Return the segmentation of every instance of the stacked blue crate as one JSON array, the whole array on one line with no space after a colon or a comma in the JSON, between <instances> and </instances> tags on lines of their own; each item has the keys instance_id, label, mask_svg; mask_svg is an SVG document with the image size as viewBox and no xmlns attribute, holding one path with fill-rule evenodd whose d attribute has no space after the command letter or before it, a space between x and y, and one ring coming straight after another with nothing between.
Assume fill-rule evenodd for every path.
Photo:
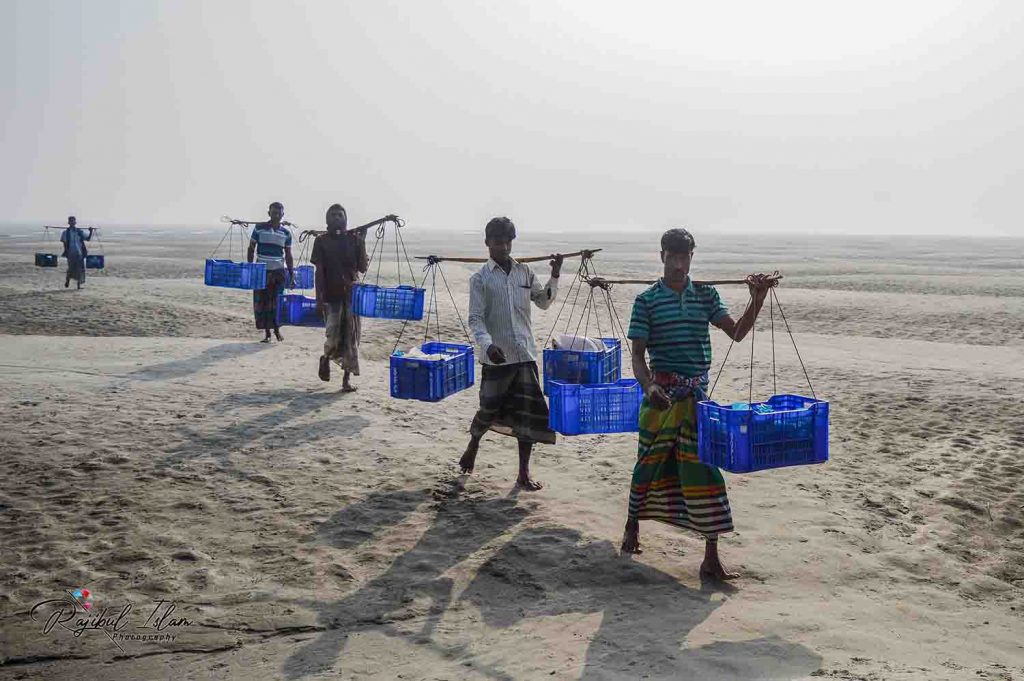
<instances>
[{"instance_id":1,"label":"stacked blue crate","mask_svg":"<svg viewBox=\"0 0 1024 681\"><path fill-rule=\"evenodd\" d=\"M286 325L316 327L324 327L325 323L322 317L318 312L315 298L310 298L300 294L285 294L278 297L277 312L277 321L279 325Z\"/></svg>"},{"instance_id":2,"label":"stacked blue crate","mask_svg":"<svg viewBox=\"0 0 1024 681\"><path fill-rule=\"evenodd\" d=\"M554 349L545 349L543 353L544 381L544 394L551 396L551 382L555 380L567 383L590 384L613 383L621 379L621 341L616 338L601 338L607 349L600 351L585 351Z\"/></svg>"},{"instance_id":3,"label":"stacked blue crate","mask_svg":"<svg viewBox=\"0 0 1024 681\"><path fill-rule=\"evenodd\" d=\"M204 283L208 286L232 288L248 290L257 290L266 288L266 266L262 263L236 263L229 259L206 259Z\"/></svg>"},{"instance_id":4,"label":"stacked blue crate","mask_svg":"<svg viewBox=\"0 0 1024 681\"><path fill-rule=\"evenodd\" d=\"M366 317L407 320L419 320L423 318L425 289L406 285L395 287L385 287L360 283L353 286L352 305L355 314Z\"/></svg>"},{"instance_id":5,"label":"stacked blue crate","mask_svg":"<svg viewBox=\"0 0 1024 681\"><path fill-rule=\"evenodd\" d=\"M474 351L472 346L452 343L434 342L426 342L419 347L424 354L442 354L447 356L443 359L429 360L407 357L399 353L393 354L390 358L390 386L391 396L400 399L412 399L424 401L439 401L474 384L475 374Z\"/></svg>"},{"instance_id":6,"label":"stacked blue crate","mask_svg":"<svg viewBox=\"0 0 1024 681\"><path fill-rule=\"evenodd\" d=\"M287 288L292 289L306 290L313 289L315 285L314 274L314 269L313 265L299 265L294 268L294 285L289 281Z\"/></svg>"},{"instance_id":7,"label":"stacked blue crate","mask_svg":"<svg viewBox=\"0 0 1024 681\"><path fill-rule=\"evenodd\" d=\"M821 463L828 461L829 402L791 394L776 395L761 403L747 404L721 405L713 401L702 401L697 404L698 436L698 456L702 462L735 473L744 473L780 467Z\"/></svg>"},{"instance_id":8,"label":"stacked blue crate","mask_svg":"<svg viewBox=\"0 0 1024 681\"><path fill-rule=\"evenodd\" d=\"M597 384L578 384L554 380L550 381L549 428L564 435L576 435L606 433L637 432L640 405L643 398L643 392L637 379L622 379L612 382Z\"/></svg>"}]
</instances>

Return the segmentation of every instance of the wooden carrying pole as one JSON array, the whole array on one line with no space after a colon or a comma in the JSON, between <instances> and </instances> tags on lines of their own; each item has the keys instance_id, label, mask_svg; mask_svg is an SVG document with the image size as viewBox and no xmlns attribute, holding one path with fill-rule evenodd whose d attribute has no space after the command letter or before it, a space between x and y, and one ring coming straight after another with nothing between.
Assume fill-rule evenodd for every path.
<instances>
[{"instance_id":1,"label":"wooden carrying pole","mask_svg":"<svg viewBox=\"0 0 1024 681\"><path fill-rule=\"evenodd\" d=\"M221 216L221 222L225 223L229 223L236 226L248 226L266 223L269 220L262 220L252 221L236 219L226 216ZM287 227L298 227L289 221L282 220L280 224Z\"/></svg>"},{"instance_id":2,"label":"wooden carrying pole","mask_svg":"<svg viewBox=\"0 0 1024 681\"><path fill-rule=\"evenodd\" d=\"M416 259L429 260L436 262L482 263L486 263L490 258L472 257L450 257L429 255L431 256L415 256ZM570 258L582 256L590 257L594 253L599 252L604 249L586 249L571 253L561 254L564 258ZM520 263L525 263L538 262L551 259L551 255L540 256L518 257L514 259Z\"/></svg>"},{"instance_id":3,"label":"wooden carrying pole","mask_svg":"<svg viewBox=\"0 0 1024 681\"><path fill-rule=\"evenodd\" d=\"M400 218L396 215L390 215L390 214L376 220L354 228L347 229L345 233L354 233L365 232L370 229L378 226L387 222L394 222L401 226ZM327 230L305 230L300 233L299 242L303 241L310 236L319 236L327 234Z\"/></svg>"},{"instance_id":4,"label":"wooden carrying pole","mask_svg":"<svg viewBox=\"0 0 1024 681\"><path fill-rule=\"evenodd\" d=\"M607 290L610 284L642 284L649 285L657 283L658 280L624 279L608 279L600 277L591 277L586 280L592 287L599 287ZM719 285L736 285L748 283L746 279L724 279L722 280L693 280L694 286ZM780 281L783 277L783 275L776 273L768 277L768 279L774 287Z\"/></svg>"}]
</instances>

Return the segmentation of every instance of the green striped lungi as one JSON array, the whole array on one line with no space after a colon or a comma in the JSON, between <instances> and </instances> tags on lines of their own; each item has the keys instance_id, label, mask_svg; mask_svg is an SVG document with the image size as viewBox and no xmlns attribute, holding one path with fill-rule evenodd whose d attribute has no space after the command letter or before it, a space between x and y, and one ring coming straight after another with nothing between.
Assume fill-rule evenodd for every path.
<instances>
[{"instance_id":1,"label":"green striped lungi","mask_svg":"<svg viewBox=\"0 0 1024 681\"><path fill-rule=\"evenodd\" d=\"M670 409L660 410L651 406L646 398L642 402L639 418L638 458L635 465L630 488L628 516L630 520L656 520L710 537L734 530L724 478L718 468L698 462L697 450L696 398L692 395L672 403Z\"/></svg>"}]
</instances>

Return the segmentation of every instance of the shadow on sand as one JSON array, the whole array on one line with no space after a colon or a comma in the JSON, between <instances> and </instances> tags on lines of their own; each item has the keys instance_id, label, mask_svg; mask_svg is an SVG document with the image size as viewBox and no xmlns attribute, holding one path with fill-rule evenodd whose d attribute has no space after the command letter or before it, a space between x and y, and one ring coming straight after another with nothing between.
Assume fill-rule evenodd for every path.
<instances>
[{"instance_id":1,"label":"shadow on sand","mask_svg":"<svg viewBox=\"0 0 1024 681\"><path fill-rule=\"evenodd\" d=\"M177 360L141 368L128 375L131 379L141 381L153 381L177 379L195 374L215 364L225 360L258 353L268 348L265 344L249 342L230 342L208 348L192 358Z\"/></svg>"},{"instance_id":2,"label":"shadow on sand","mask_svg":"<svg viewBox=\"0 0 1024 681\"><path fill-rule=\"evenodd\" d=\"M185 443L160 461L160 465L173 465L208 455L225 462L233 454L246 447L261 444L271 447L290 447L336 437L351 437L357 435L369 425L370 421L361 415L351 414L319 419L314 423L296 425L294 421L320 409L330 407L354 393L332 392L311 392L307 390L287 388L248 394L233 394L208 405L207 410L213 413L225 413L243 405L272 405L278 408L214 432L203 432L192 429L185 429Z\"/></svg>"},{"instance_id":3,"label":"shadow on sand","mask_svg":"<svg viewBox=\"0 0 1024 681\"><path fill-rule=\"evenodd\" d=\"M370 630L410 642L485 678L508 680L514 676L503 669L522 669L524 651L521 646L509 646L506 659L494 648L486 650L486 662L479 658L481 639L491 631L523 624L528 619L573 613L601 615L601 624L587 647L582 679L641 678L739 680L803 678L820 667L820 657L806 647L773 637L689 647L684 642L688 634L725 601L711 589L694 590L680 584L675 577L619 555L610 541L588 541L576 530L555 526L523 528L488 559L456 602L478 607L486 627L468 634L465 644L451 645L434 640L433 634L454 600L452 579L441 576L503 534L513 531L528 514L513 498L475 500L465 499L458 481L445 488L380 493L337 513L316 531L320 541L348 550L374 538L388 525L403 521L433 495L434 520L414 547L394 561L388 570L339 602L296 601L318 613L318 623L327 630L292 654L283 665L283 675L291 680L333 669L351 632ZM394 507L397 517L385 511Z\"/></svg>"},{"instance_id":4,"label":"shadow on sand","mask_svg":"<svg viewBox=\"0 0 1024 681\"><path fill-rule=\"evenodd\" d=\"M558 526L529 528L521 532L484 563L462 596L480 608L485 624L497 628L511 627L531 618L577 613L601 615L601 623L587 649L581 679L659 678L733 681L771 679L785 680L803 678L820 667L821 657L806 647L774 637L740 641L725 641L697 647L685 646L686 636L724 602L712 588L692 589L680 584L675 577L618 554L614 545L607 541L586 541L578 531Z\"/></svg>"}]
</instances>

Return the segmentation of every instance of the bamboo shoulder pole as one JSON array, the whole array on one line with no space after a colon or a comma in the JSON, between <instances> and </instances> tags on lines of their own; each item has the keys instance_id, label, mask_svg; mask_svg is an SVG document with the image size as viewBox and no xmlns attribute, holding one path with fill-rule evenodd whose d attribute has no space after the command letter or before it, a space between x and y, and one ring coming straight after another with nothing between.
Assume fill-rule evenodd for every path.
<instances>
[{"instance_id":1,"label":"bamboo shoulder pole","mask_svg":"<svg viewBox=\"0 0 1024 681\"><path fill-rule=\"evenodd\" d=\"M457 257L437 256L431 255L429 256L415 256L416 259L429 260L436 262L482 263L486 263L490 258L472 257ZM588 258L593 254L604 250L603 249L586 249L571 253L560 254L565 258L572 258L582 256L586 253ZM550 259L552 255L545 255L541 256L534 256L515 258L516 262L523 263L539 262Z\"/></svg>"},{"instance_id":2,"label":"bamboo shoulder pole","mask_svg":"<svg viewBox=\"0 0 1024 681\"><path fill-rule=\"evenodd\" d=\"M608 279L600 277L591 277L586 280L593 287L599 287L607 290L610 285L615 284L644 284L649 285L657 283L658 280L636 279ZM723 279L721 280L693 280L694 286L723 285L734 285L747 284L747 279ZM784 276L778 273L775 273L767 278L775 287Z\"/></svg>"},{"instance_id":3,"label":"bamboo shoulder pole","mask_svg":"<svg viewBox=\"0 0 1024 681\"><path fill-rule=\"evenodd\" d=\"M355 233L364 232L387 222L393 222L397 224L401 227L405 224L398 216L390 214L376 220L354 228L347 229L345 233ZM312 230L308 229L301 232L299 236L299 241L303 242L310 236L316 237L327 234L327 230Z\"/></svg>"}]
</instances>

